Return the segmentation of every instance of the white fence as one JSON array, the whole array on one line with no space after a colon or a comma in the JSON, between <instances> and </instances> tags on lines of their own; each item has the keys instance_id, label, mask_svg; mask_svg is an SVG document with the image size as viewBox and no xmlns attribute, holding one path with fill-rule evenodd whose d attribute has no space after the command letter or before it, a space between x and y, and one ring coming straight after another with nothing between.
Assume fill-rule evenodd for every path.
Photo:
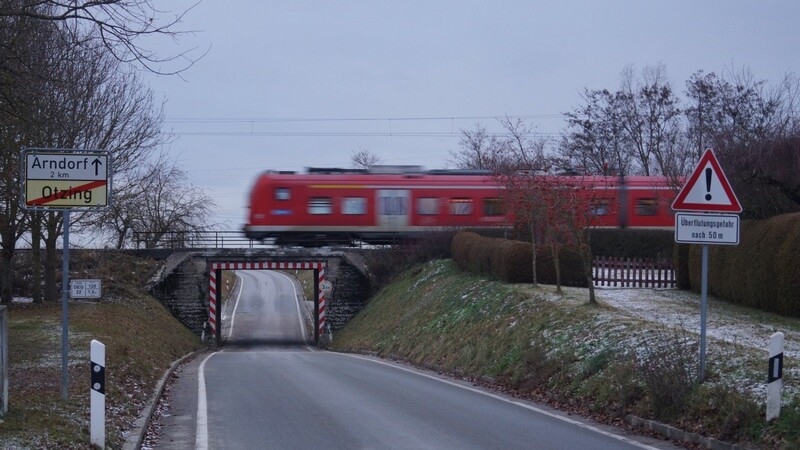
<instances>
[{"instance_id":1,"label":"white fence","mask_svg":"<svg viewBox=\"0 0 800 450\"><path fill-rule=\"evenodd\" d=\"M595 257L593 263L593 277L595 286L606 287L639 287L662 288L674 288L676 284L674 271L671 260L664 258L660 259L650 258Z\"/></svg>"}]
</instances>

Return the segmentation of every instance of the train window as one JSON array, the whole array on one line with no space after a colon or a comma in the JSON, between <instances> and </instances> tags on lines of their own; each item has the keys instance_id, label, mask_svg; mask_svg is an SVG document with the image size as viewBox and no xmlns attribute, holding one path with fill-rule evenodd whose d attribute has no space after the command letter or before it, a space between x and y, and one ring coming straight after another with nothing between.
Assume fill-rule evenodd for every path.
<instances>
[{"instance_id":1,"label":"train window","mask_svg":"<svg viewBox=\"0 0 800 450\"><path fill-rule=\"evenodd\" d=\"M606 199L596 199L590 201L590 213L595 216L601 216L608 215L610 212L609 204L610 206L610 200Z\"/></svg>"},{"instance_id":2,"label":"train window","mask_svg":"<svg viewBox=\"0 0 800 450\"><path fill-rule=\"evenodd\" d=\"M438 214L439 208L439 198L427 197L425 198L418 198L416 203L417 213L419 215L434 215Z\"/></svg>"},{"instance_id":3,"label":"train window","mask_svg":"<svg viewBox=\"0 0 800 450\"><path fill-rule=\"evenodd\" d=\"M325 215L332 214L332 199L329 197L311 197L308 202L308 213L314 215Z\"/></svg>"},{"instance_id":4,"label":"train window","mask_svg":"<svg viewBox=\"0 0 800 450\"><path fill-rule=\"evenodd\" d=\"M366 214L367 204L366 198L360 197L347 197L342 199L342 214L347 215L362 215Z\"/></svg>"},{"instance_id":5,"label":"train window","mask_svg":"<svg viewBox=\"0 0 800 450\"><path fill-rule=\"evenodd\" d=\"M642 199L637 199L635 207L635 214L641 216L653 216L657 215L657 199L653 198L640 198Z\"/></svg>"},{"instance_id":6,"label":"train window","mask_svg":"<svg viewBox=\"0 0 800 450\"><path fill-rule=\"evenodd\" d=\"M384 196L386 197L380 197L379 202L380 208L379 206L380 215L385 216L393 216L406 215L408 208L408 198L400 197Z\"/></svg>"},{"instance_id":7,"label":"train window","mask_svg":"<svg viewBox=\"0 0 800 450\"><path fill-rule=\"evenodd\" d=\"M469 198L451 198L449 200L448 207L450 215L470 215L472 212L472 208L473 200Z\"/></svg>"},{"instance_id":8,"label":"train window","mask_svg":"<svg viewBox=\"0 0 800 450\"><path fill-rule=\"evenodd\" d=\"M503 200L499 198L486 198L483 202L483 214L486 216L499 216L504 214L505 210Z\"/></svg>"},{"instance_id":9,"label":"train window","mask_svg":"<svg viewBox=\"0 0 800 450\"><path fill-rule=\"evenodd\" d=\"M275 189L275 197L274 195L275 200L290 200L291 198L291 193L289 188L284 188L280 187Z\"/></svg>"}]
</instances>

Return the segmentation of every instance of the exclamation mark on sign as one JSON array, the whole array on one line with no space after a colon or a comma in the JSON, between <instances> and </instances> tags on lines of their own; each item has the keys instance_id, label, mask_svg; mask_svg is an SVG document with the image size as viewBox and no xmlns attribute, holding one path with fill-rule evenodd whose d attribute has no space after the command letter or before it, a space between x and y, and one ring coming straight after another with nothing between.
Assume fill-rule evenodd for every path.
<instances>
[{"instance_id":1,"label":"exclamation mark on sign","mask_svg":"<svg viewBox=\"0 0 800 450\"><path fill-rule=\"evenodd\" d=\"M712 199L712 195L710 193L711 184L712 170L711 168L706 168L705 171L706 184L706 188L707 194L705 195L705 199L706 201L710 201Z\"/></svg>"}]
</instances>

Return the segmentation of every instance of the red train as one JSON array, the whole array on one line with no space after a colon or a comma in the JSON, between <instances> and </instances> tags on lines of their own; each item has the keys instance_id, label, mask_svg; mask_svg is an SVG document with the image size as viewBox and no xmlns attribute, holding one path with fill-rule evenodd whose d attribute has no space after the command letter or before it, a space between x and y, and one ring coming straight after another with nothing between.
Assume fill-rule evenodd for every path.
<instances>
[{"instance_id":1,"label":"red train","mask_svg":"<svg viewBox=\"0 0 800 450\"><path fill-rule=\"evenodd\" d=\"M260 175L251 191L248 222L243 229L250 239L275 239L278 244L303 244L313 242L346 242L357 240L372 243L391 242L439 228L509 228L513 222L513 212L505 211L505 189L486 171L443 170L423 171L415 168L402 167L391 170L366 171L347 169L309 169L305 175L292 172L266 172ZM593 226L604 227L628 226L633 227L669 228L674 226L674 216L670 206L676 193L675 186L663 177L626 177L623 182L617 177L559 176L559 180L586 187L591 196L589 206L594 216Z\"/></svg>"}]
</instances>

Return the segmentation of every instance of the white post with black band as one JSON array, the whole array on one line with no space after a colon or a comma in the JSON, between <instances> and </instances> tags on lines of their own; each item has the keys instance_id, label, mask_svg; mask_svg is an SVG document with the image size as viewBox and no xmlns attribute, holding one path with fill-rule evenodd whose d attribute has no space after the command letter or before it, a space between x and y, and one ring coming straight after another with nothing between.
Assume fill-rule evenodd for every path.
<instances>
[{"instance_id":1,"label":"white post with black band","mask_svg":"<svg viewBox=\"0 0 800 450\"><path fill-rule=\"evenodd\" d=\"M91 444L96 445L100 448L105 448L105 345L96 340L92 340L90 353L91 363L90 426Z\"/></svg>"}]
</instances>

